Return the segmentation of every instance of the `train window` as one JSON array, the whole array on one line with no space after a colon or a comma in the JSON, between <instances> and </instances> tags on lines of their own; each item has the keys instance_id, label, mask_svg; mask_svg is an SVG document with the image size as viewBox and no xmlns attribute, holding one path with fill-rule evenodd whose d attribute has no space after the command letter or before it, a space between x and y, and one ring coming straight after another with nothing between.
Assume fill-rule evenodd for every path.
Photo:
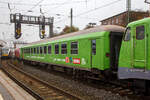
<instances>
[{"instance_id":1,"label":"train window","mask_svg":"<svg viewBox=\"0 0 150 100\"><path fill-rule=\"evenodd\" d=\"M32 54L34 54L34 48L32 48Z\"/></svg>"},{"instance_id":2,"label":"train window","mask_svg":"<svg viewBox=\"0 0 150 100\"><path fill-rule=\"evenodd\" d=\"M67 54L67 44L61 44L61 54Z\"/></svg>"},{"instance_id":3,"label":"train window","mask_svg":"<svg viewBox=\"0 0 150 100\"><path fill-rule=\"evenodd\" d=\"M30 48L30 54L32 54L32 48Z\"/></svg>"},{"instance_id":4,"label":"train window","mask_svg":"<svg viewBox=\"0 0 150 100\"><path fill-rule=\"evenodd\" d=\"M30 55L32 52L31 48L28 49L30 49L29 51Z\"/></svg>"},{"instance_id":5,"label":"train window","mask_svg":"<svg viewBox=\"0 0 150 100\"><path fill-rule=\"evenodd\" d=\"M32 48L32 55L34 52L34 48Z\"/></svg>"},{"instance_id":6,"label":"train window","mask_svg":"<svg viewBox=\"0 0 150 100\"><path fill-rule=\"evenodd\" d=\"M96 55L96 40L92 40L92 54L95 55Z\"/></svg>"},{"instance_id":7,"label":"train window","mask_svg":"<svg viewBox=\"0 0 150 100\"><path fill-rule=\"evenodd\" d=\"M27 52L29 55L30 51L30 50L29 47Z\"/></svg>"},{"instance_id":8,"label":"train window","mask_svg":"<svg viewBox=\"0 0 150 100\"><path fill-rule=\"evenodd\" d=\"M71 54L78 54L78 42L71 42Z\"/></svg>"},{"instance_id":9,"label":"train window","mask_svg":"<svg viewBox=\"0 0 150 100\"><path fill-rule=\"evenodd\" d=\"M137 40L141 40L144 39L145 35L145 33L144 35L145 30L144 26L139 26L137 27L136 28L136 38Z\"/></svg>"},{"instance_id":10,"label":"train window","mask_svg":"<svg viewBox=\"0 0 150 100\"><path fill-rule=\"evenodd\" d=\"M42 47L40 47L40 54L42 54Z\"/></svg>"},{"instance_id":11,"label":"train window","mask_svg":"<svg viewBox=\"0 0 150 100\"><path fill-rule=\"evenodd\" d=\"M130 27L128 27L125 32L124 41L129 41L131 37L131 31Z\"/></svg>"},{"instance_id":12,"label":"train window","mask_svg":"<svg viewBox=\"0 0 150 100\"><path fill-rule=\"evenodd\" d=\"M44 54L48 53L47 52L47 46L44 46Z\"/></svg>"},{"instance_id":13,"label":"train window","mask_svg":"<svg viewBox=\"0 0 150 100\"><path fill-rule=\"evenodd\" d=\"M39 47L37 47L37 54L39 54Z\"/></svg>"},{"instance_id":14,"label":"train window","mask_svg":"<svg viewBox=\"0 0 150 100\"><path fill-rule=\"evenodd\" d=\"M31 52L31 48L29 48L29 55Z\"/></svg>"},{"instance_id":15,"label":"train window","mask_svg":"<svg viewBox=\"0 0 150 100\"><path fill-rule=\"evenodd\" d=\"M59 54L59 45L57 43L55 46L55 54Z\"/></svg>"},{"instance_id":16,"label":"train window","mask_svg":"<svg viewBox=\"0 0 150 100\"><path fill-rule=\"evenodd\" d=\"M34 48L34 54L36 54L36 48Z\"/></svg>"},{"instance_id":17,"label":"train window","mask_svg":"<svg viewBox=\"0 0 150 100\"><path fill-rule=\"evenodd\" d=\"M48 48L48 54L51 54L51 45L49 45Z\"/></svg>"}]
</instances>

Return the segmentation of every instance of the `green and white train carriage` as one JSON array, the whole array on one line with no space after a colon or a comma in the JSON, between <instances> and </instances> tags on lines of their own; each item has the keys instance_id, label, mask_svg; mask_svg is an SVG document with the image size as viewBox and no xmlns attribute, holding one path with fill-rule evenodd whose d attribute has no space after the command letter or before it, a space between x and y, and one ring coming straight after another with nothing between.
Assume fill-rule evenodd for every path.
<instances>
[{"instance_id":1,"label":"green and white train carriage","mask_svg":"<svg viewBox=\"0 0 150 100\"><path fill-rule=\"evenodd\" d=\"M64 66L72 68L74 68L91 71L100 70L98 71L110 70L117 71L118 67L118 61L120 48L122 39L123 33L126 30L122 27L113 25L107 25L105 26L100 26L93 28L63 35L44 40L32 43L25 46L21 48L21 55L22 59L32 61L38 62L55 65Z\"/></svg>"}]
</instances>

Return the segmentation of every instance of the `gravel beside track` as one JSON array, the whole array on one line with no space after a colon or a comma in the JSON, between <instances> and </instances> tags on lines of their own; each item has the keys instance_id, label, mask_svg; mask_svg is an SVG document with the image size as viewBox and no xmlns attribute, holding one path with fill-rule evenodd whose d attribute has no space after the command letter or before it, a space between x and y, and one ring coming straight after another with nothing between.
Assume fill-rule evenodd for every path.
<instances>
[{"instance_id":1,"label":"gravel beside track","mask_svg":"<svg viewBox=\"0 0 150 100\"><path fill-rule=\"evenodd\" d=\"M38 100L42 100L40 99L45 100L83 100L74 95L62 90L63 89L58 88L54 85L49 85L47 82L43 81L40 79L36 77L31 74L25 72L19 68L16 68L16 66L8 63L7 65L5 60L3 64L6 64L1 68L9 74L9 76L13 77L13 80L15 77L15 80L19 80L21 84L21 87L23 83L24 85L25 86L29 88L34 92L38 94L41 97L39 98L38 99Z\"/></svg>"},{"instance_id":2,"label":"gravel beside track","mask_svg":"<svg viewBox=\"0 0 150 100\"><path fill-rule=\"evenodd\" d=\"M78 96L79 97L83 99L81 100L150 100L150 98L149 96L135 95L131 95L134 93L126 92L130 94L128 95L124 95L124 90L125 91L127 90L128 92L128 89L120 89L121 87L111 85L106 83L98 84L98 86L101 86L97 88L97 84L96 86L94 82L94 86L90 86L88 81L90 80L83 80L82 82L78 80L76 81L77 80L70 78L73 77L66 74L59 72L50 70L46 70L41 68L43 66L39 66L23 65L17 61L14 61L13 59L13 64L19 66L17 67L23 70L28 73L30 73L34 76L38 77L44 81L46 81L50 84L62 89L67 92ZM123 95L118 92L116 91L121 91L123 94Z\"/></svg>"},{"instance_id":3,"label":"gravel beside track","mask_svg":"<svg viewBox=\"0 0 150 100\"><path fill-rule=\"evenodd\" d=\"M62 76L47 72L43 71L40 69L36 68L26 65L23 66L25 67L20 67L27 72L31 73L36 76L50 83L51 84L63 89L64 90L70 92L83 98L85 99L83 100L132 100L130 99L126 96L120 96L120 95L116 93L112 93L111 91L107 91L103 89L99 89L92 87L86 85L80 82L73 80L71 80Z\"/></svg>"}]
</instances>

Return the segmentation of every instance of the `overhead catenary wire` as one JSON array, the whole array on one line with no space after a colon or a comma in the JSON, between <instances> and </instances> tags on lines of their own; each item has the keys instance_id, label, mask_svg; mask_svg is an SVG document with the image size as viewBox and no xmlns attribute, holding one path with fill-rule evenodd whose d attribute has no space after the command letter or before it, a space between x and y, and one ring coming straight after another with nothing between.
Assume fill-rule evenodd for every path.
<instances>
[{"instance_id":1,"label":"overhead catenary wire","mask_svg":"<svg viewBox=\"0 0 150 100\"><path fill-rule=\"evenodd\" d=\"M116 0L107 4L105 4L101 6L94 8L84 12L78 14L72 17L78 17L89 13L97 10L103 8L107 7L111 5L119 2L123 0ZM55 23L59 23L63 21L69 17L65 18L61 20L55 22Z\"/></svg>"},{"instance_id":2,"label":"overhead catenary wire","mask_svg":"<svg viewBox=\"0 0 150 100\"><path fill-rule=\"evenodd\" d=\"M45 0L40 0L40 1L33 6L33 7L28 10L28 11L33 9L38 6L38 5L44 1Z\"/></svg>"},{"instance_id":3,"label":"overhead catenary wire","mask_svg":"<svg viewBox=\"0 0 150 100\"><path fill-rule=\"evenodd\" d=\"M118 0L111 2L107 4L97 7L93 9L91 9L87 11L80 13L74 16L75 17L81 16L82 15L87 14L91 12L95 11L99 9L104 8L111 5L119 2L119 1L123 1L121 0Z\"/></svg>"},{"instance_id":4,"label":"overhead catenary wire","mask_svg":"<svg viewBox=\"0 0 150 100\"><path fill-rule=\"evenodd\" d=\"M63 3L54 3L46 4L42 4L42 6L52 6L61 5L65 5L75 3L81 3L86 1L73 1L71 2L66 2L65 4ZM21 5L26 6L33 6L37 4L25 3L13 3L2 1L0 1L0 4L9 4L7 3L11 4L16 5L20 6L18 5L23 6Z\"/></svg>"},{"instance_id":5,"label":"overhead catenary wire","mask_svg":"<svg viewBox=\"0 0 150 100\"><path fill-rule=\"evenodd\" d=\"M66 1L62 3L62 5L54 7L53 9L59 8L60 7L66 4L69 0L66 0Z\"/></svg>"}]
</instances>

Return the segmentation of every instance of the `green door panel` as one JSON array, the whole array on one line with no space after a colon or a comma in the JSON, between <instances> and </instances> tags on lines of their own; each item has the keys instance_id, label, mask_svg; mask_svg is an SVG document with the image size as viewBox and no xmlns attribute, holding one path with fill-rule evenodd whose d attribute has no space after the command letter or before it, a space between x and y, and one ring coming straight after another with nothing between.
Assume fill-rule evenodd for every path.
<instances>
[{"instance_id":1,"label":"green door panel","mask_svg":"<svg viewBox=\"0 0 150 100\"><path fill-rule=\"evenodd\" d=\"M146 68L146 63L147 59L146 55L147 57L147 39L145 25L139 25L141 26L136 26L138 27L134 28L135 32L133 39L133 67L138 68Z\"/></svg>"},{"instance_id":2,"label":"green door panel","mask_svg":"<svg viewBox=\"0 0 150 100\"><path fill-rule=\"evenodd\" d=\"M92 57L92 68L96 68L99 69L99 67L101 64L100 63L102 62L100 57L102 56L100 56L101 50L99 47L101 42L100 43L100 39L93 39L92 41L91 39L91 44L92 52L91 57L92 55L91 59Z\"/></svg>"}]
</instances>

